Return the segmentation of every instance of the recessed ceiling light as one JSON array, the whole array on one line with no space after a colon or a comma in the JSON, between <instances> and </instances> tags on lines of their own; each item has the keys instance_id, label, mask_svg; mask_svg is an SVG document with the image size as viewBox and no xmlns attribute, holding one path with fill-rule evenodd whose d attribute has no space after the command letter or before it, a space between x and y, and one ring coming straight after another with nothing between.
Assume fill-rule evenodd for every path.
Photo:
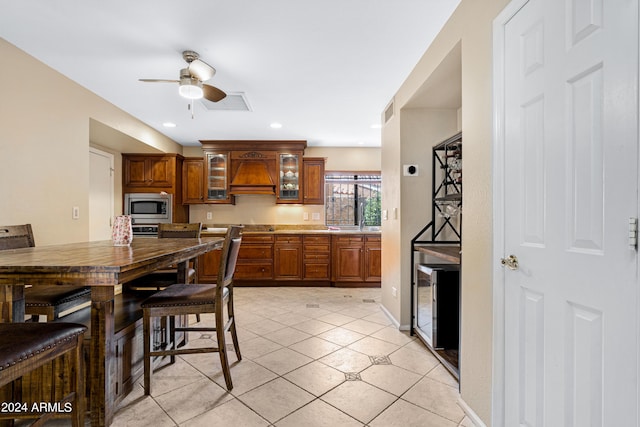
<instances>
[{"instance_id":1,"label":"recessed ceiling light","mask_svg":"<svg viewBox=\"0 0 640 427\"><path fill-rule=\"evenodd\" d=\"M282 124L278 123L279 122L275 122L270 124L270 127L274 129L278 129L282 128Z\"/></svg>"},{"instance_id":2,"label":"recessed ceiling light","mask_svg":"<svg viewBox=\"0 0 640 427\"><path fill-rule=\"evenodd\" d=\"M164 122L163 125L165 127L172 128L176 127L176 124L172 122Z\"/></svg>"},{"instance_id":3,"label":"recessed ceiling light","mask_svg":"<svg viewBox=\"0 0 640 427\"><path fill-rule=\"evenodd\" d=\"M380 129L382 127L381 124L372 124L371 127L373 129Z\"/></svg>"}]
</instances>

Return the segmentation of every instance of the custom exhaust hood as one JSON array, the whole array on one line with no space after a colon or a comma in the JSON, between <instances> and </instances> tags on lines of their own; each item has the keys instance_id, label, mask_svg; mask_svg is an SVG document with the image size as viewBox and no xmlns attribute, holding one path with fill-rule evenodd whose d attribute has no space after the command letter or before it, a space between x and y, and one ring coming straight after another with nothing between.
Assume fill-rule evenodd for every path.
<instances>
[{"instance_id":1,"label":"custom exhaust hood","mask_svg":"<svg viewBox=\"0 0 640 427\"><path fill-rule=\"evenodd\" d=\"M236 172L230 185L230 193L234 195L247 194L270 195L275 195L275 184L268 169L267 165L264 161L246 160L240 163Z\"/></svg>"}]
</instances>

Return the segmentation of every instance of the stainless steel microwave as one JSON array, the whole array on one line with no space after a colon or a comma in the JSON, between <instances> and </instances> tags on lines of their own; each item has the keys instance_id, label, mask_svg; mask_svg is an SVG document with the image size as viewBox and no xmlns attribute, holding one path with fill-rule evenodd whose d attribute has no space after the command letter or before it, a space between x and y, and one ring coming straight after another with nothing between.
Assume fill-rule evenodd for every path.
<instances>
[{"instance_id":1,"label":"stainless steel microwave","mask_svg":"<svg viewBox=\"0 0 640 427\"><path fill-rule=\"evenodd\" d=\"M164 193L126 193L124 196L124 207L125 215L131 215L133 223L142 224L147 224L168 223L172 222L172 209L173 195Z\"/></svg>"}]
</instances>

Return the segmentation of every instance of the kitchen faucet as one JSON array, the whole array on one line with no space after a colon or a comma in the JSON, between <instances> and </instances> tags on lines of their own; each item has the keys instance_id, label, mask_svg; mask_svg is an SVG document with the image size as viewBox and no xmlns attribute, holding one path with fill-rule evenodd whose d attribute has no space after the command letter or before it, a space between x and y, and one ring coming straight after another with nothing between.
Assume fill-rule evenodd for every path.
<instances>
[{"instance_id":1,"label":"kitchen faucet","mask_svg":"<svg viewBox=\"0 0 640 427\"><path fill-rule=\"evenodd\" d=\"M359 231L363 231L364 225L364 201L361 201L359 205L358 213L358 217Z\"/></svg>"}]
</instances>

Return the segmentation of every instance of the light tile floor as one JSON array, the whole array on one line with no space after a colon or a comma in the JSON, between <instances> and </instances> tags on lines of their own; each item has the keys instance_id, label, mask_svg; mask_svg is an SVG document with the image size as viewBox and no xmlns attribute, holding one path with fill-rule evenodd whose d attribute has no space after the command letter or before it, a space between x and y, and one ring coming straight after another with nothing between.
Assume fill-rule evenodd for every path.
<instances>
[{"instance_id":1,"label":"light tile floor","mask_svg":"<svg viewBox=\"0 0 640 427\"><path fill-rule=\"evenodd\" d=\"M211 426L219 422L229 426L273 426L278 427L301 426L440 427L473 425L458 405L458 383L419 341L394 327L380 308L380 289L288 288L235 288L235 304L242 360L238 362L233 351L229 351L234 389L226 392L217 354L187 355L177 358L177 362L154 372L152 396L144 396L140 380L116 412L113 426L157 427L168 426ZM216 337L210 333L191 333L189 345L200 347ZM212 317L203 316L202 323L210 322Z\"/></svg>"}]
</instances>

